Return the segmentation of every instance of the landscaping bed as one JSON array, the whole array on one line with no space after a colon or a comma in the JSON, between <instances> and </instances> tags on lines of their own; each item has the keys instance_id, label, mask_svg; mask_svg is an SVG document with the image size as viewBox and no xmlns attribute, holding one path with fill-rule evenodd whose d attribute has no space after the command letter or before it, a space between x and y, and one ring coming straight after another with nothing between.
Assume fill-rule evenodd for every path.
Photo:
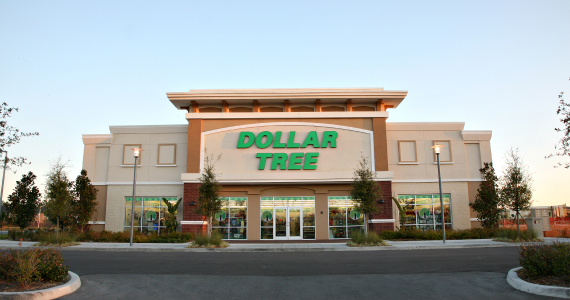
<instances>
[{"instance_id":1,"label":"landscaping bed","mask_svg":"<svg viewBox=\"0 0 570 300\"><path fill-rule=\"evenodd\" d=\"M472 228L474 229L460 230L450 230L446 229L446 240L453 240L476 239L493 239L498 241L513 242L520 242L539 241L533 231L517 231L516 229L498 228L491 229L479 228ZM421 230L414 228L410 229L393 231L383 231L381 234L381 238L385 240L401 241L418 240L443 240L443 234L441 230Z\"/></svg>"},{"instance_id":2,"label":"landscaping bed","mask_svg":"<svg viewBox=\"0 0 570 300\"><path fill-rule=\"evenodd\" d=\"M49 249L38 249L24 250L14 249L0 252L0 292L19 292L50 288L56 286L63 284L69 281L68 266L63 265L63 258L59 250Z\"/></svg>"},{"instance_id":3,"label":"landscaping bed","mask_svg":"<svg viewBox=\"0 0 570 300\"><path fill-rule=\"evenodd\" d=\"M212 232L210 236L199 234L195 236L194 240L191 244L186 247L188 248L225 248L229 246L230 245L226 242L222 240L222 237L219 232Z\"/></svg>"},{"instance_id":4,"label":"landscaping bed","mask_svg":"<svg viewBox=\"0 0 570 300\"><path fill-rule=\"evenodd\" d=\"M23 292L41 290L50 288L67 283L69 279L61 282L32 282L24 286L20 285L19 283L6 281L7 280L0 280L0 292Z\"/></svg>"},{"instance_id":5,"label":"landscaping bed","mask_svg":"<svg viewBox=\"0 0 570 300\"><path fill-rule=\"evenodd\" d=\"M532 278L527 275L524 269L521 269L516 272L519 278L530 283L541 285L554 286L570 288L570 276L537 276L536 278Z\"/></svg>"},{"instance_id":6,"label":"landscaping bed","mask_svg":"<svg viewBox=\"0 0 570 300\"><path fill-rule=\"evenodd\" d=\"M522 267L517 273L520 278L528 282L536 284L552 286L566 287L570 288L570 243L556 242L552 244L522 245L519 250L520 258L519 260Z\"/></svg>"},{"instance_id":7,"label":"landscaping bed","mask_svg":"<svg viewBox=\"0 0 570 300\"><path fill-rule=\"evenodd\" d=\"M76 245L80 242L106 242L125 243L130 242L130 232L113 232L107 231L95 232L91 231L83 232L60 231L58 235L54 230L29 229L24 231L16 230L9 231L8 235L11 240L30 241L36 241L40 242L40 246L69 246ZM138 243L185 243L190 241L194 238L192 233L163 233L159 235L158 233L142 234L136 231L133 236L133 242Z\"/></svg>"}]
</instances>

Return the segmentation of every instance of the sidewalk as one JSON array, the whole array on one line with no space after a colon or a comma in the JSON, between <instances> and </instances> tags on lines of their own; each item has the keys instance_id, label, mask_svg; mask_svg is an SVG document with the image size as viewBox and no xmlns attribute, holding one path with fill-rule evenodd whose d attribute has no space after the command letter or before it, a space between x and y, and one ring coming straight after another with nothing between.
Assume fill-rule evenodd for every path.
<instances>
[{"instance_id":1,"label":"sidewalk","mask_svg":"<svg viewBox=\"0 0 570 300\"><path fill-rule=\"evenodd\" d=\"M448 240L445 245L441 240L419 241L385 241L391 246L375 247L347 247L346 242L332 243L298 243L294 244L288 243L279 244L273 243L238 243L232 244L227 248L216 249L196 248L185 248L190 243L135 243L132 247L127 243L106 243L86 242L79 245L62 248L60 250L71 251L135 251L158 252L164 251L179 252L255 252L259 251L276 252L324 251L377 251L427 249L449 249L466 248L489 247L508 247L519 246L519 243L515 243L497 242L490 239L476 239L474 240ZM19 247L19 241L0 240L0 250L4 250L12 248L30 248L37 242L23 242ZM558 238L544 238L545 243L552 243L556 241L570 243L570 239Z\"/></svg>"}]
</instances>

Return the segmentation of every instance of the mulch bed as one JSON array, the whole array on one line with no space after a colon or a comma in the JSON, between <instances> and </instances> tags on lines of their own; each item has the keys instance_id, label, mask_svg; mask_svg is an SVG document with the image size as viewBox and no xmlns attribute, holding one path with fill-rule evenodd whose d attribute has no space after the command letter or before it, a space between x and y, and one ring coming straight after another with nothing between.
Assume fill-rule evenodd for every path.
<instances>
[{"instance_id":1,"label":"mulch bed","mask_svg":"<svg viewBox=\"0 0 570 300\"><path fill-rule=\"evenodd\" d=\"M68 279L62 282L33 282L24 287L20 286L17 282L10 282L0 279L0 292L25 292L30 291L41 290L46 289L65 284L70 280L70 276L68 276Z\"/></svg>"},{"instance_id":2,"label":"mulch bed","mask_svg":"<svg viewBox=\"0 0 570 300\"><path fill-rule=\"evenodd\" d=\"M521 279L531 283L542 285L552 286L556 286L561 287L570 288L570 276L563 276L559 277L553 276L543 276L536 278L532 279L527 276L524 270L525 269L521 269L517 271L517 274Z\"/></svg>"}]
</instances>

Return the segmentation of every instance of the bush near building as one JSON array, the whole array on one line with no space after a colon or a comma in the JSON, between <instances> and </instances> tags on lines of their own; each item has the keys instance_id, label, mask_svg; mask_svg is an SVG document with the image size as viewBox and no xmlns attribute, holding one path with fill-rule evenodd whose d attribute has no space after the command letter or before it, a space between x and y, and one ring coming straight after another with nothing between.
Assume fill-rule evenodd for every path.
<instances>
[{"instance_id":1,"label":"bush near building","mask_svg":"<svg viewBox=\"0 0 570 300\"><path fill-rule=\"evenodd\" d=\"M446 239L449 240L476 239L488 239L492 238L497 240L513 242L518 241L532 241L536 240L536 234L531 231L523 231L519 232L515 229L507 229L503 228L499 229L495 228L491 229L487 228L472 228L474 229L460 230L446 230ZM383 231L381 234L381 238L387 240L443 240L443 235L441 230L421 230L414 228L411 229L395 231Z\"/></svg>"},{"instance_id":2,"label":"bush near building","mask_svg":"<svg viewBox=\"0 0 570 300\"><path fill-rule=\"evenodd\" d=\"M524 245L520 247L520 264L523 268L524 272L528 277L533 278L544 276L570 276L570 243L560 243L556 242L552 244Z\"/></svg>"},{"instance_id":3,"label":"bush near building","mask_svg":"<svg viewBox=\"0 0 570 300\"><path fill-rule=\"evenodd\" d=\"M63 243L67 245L73 244L79 242L108 242L125 243L130 242L130 232L113 232L107 231L95 232L91 231L83 232L61 232L57 238L54 230L30 229L25 230L9 230L8 235L11 240L19 240L45 242L46 245L57 243ZM192 233L165 233L159 234L153 233L146 235L135 232L133 238L133 242L138 243L183 243L191 241L194 238Z\"/></svg>"},{"instance_id":4,"label":"bush near building","mask_svg":"<svg viewBox=\"0 0 570 300\"><path fill-rule=\"evenodd\" d=\"M23 287L33 282L61 282L67 280L69 268L68 266L63 265L64 260L60 251L53 249L12 250L5 252L0 252L0 279L10 282L16 282Z\"/></svg>"}]
</instances>

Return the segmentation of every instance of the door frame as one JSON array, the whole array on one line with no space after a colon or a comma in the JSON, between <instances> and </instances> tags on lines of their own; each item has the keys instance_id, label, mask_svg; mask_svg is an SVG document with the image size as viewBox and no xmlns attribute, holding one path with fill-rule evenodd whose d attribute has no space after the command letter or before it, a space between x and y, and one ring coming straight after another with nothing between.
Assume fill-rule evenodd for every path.
<instances>
[{"instance_id":1,"label":"door frame","mask_svg":"<svg viewBox=\"0 0 570 300\"><path fill-rule=\"evenodd\" d=\"M273 218L274 216L273 225L273 240L303 240L303 206L273 206ZM276 212L277 209L284 209L286 212L286 237L277 237L276 233L276 229L277 225L276 218L277 217ZM300 214L299 230L300 236L290 237L290 209L298 209Z\"/></svg>"}]
</instances>

